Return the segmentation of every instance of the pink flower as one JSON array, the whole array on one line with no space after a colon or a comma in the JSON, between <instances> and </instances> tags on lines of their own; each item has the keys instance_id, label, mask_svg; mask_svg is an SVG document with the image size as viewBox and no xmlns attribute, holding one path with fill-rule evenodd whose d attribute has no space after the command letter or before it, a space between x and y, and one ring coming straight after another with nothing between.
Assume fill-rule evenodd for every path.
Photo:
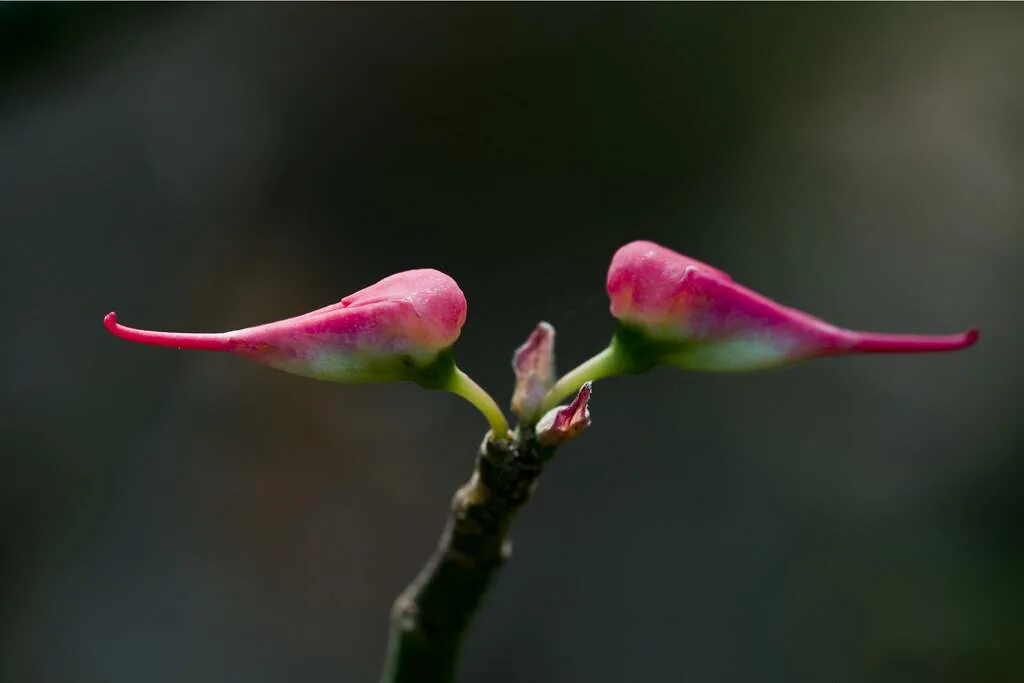
<instances>
[{"instance_id":1,"label":"pink flower","mask_svg":"<svg viewBox=\"0 0 1024 683\"><path fill-rule=\"evenodd\" d=\"M212 351L229 351L252 360L287 372L319 379L343 382L366 382L410 379L425 384L443 378L454 367L448 350L458 338L466 317L466 299L456 282L446 274L433 269L419 269L394 274L333 304L306 314L271 323L223 333L181 333L140 330L119 325L115 312L106 316L103 323L111 333L126 340L161 346Z\"/></svg>"},{"instance_id":2,"label":"pink flower","mask_svg":"<svg viewBox=\"0 0 1024 683\"><path fill-rule=\"evenodd\" d=\"M979 338L977 329L951 336L896 335L854 331L837 327L798 310L777 303L733 281L725 272L653 243L639 240L621 247L614 256L606 279L612 313L624 326L617 338L638 365L665 363L692 369L724 371L740 371L772 367L812 357L857 353L946 351L967 348Z\"/></svg>"}]
</instances>

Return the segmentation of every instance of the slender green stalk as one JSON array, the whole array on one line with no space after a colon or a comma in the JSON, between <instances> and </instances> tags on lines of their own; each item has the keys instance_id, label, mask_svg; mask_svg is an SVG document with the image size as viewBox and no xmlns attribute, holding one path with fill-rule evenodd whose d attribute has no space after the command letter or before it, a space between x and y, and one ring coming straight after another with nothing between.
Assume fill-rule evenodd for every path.
<instances>
[{"instance_id":1,"label":"slender green stalk","mask_svg":"<svg viewBox=\"0 0 1024 683\"><path fill-rule=\"evenodd\" d=\"M489 422L493 436L495 440L503 440L507 438L509 430L508 422L501 409L490 395L462 370L456 367L454 371L450 382L446 389L464 398L480 411Z\"/></svg>"},{"instance_id":2,"label":"slender green stalk","mask_svg":"<svg viewBox=\"0 0 1024 683\"><path fill-rule=\"evenodd\" d=\"M558 405L565 399L577 392L584 383L611 376L628 372L628 366L621 355L613 344L608 347L561 377L547 394L540 410L541 415Z\"/></svg>"}]
</instances>

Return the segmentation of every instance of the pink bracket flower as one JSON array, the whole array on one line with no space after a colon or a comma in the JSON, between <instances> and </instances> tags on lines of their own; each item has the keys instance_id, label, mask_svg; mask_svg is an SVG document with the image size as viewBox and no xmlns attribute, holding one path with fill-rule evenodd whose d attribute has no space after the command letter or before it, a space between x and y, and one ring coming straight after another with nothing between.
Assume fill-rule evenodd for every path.
<instances>
[{"instance_id":1,"label":"pink bracket flower","mask_svg":"<svg viewBox=\"0 0 1024 683\"><path fill-rule=\"evenodd\" d=\"M612 315L620 320L626 330L633 332L640 342L658 356L657 362L695 370L742 371L774 367L813 357L858 353L947 351L965 348L977 341L978 330L947 336L897 335L855 331L837 327L801 311L780 304L737 283L725 272L651 242L635 241L620 248L613 257L607 279Z\"/></svg>"},{"instance_id":2,"label":"pink bracket flower","mask_svg":"<svg viewBox=\"0 0 1024 683\"><path fill-rule=\"evenodd\" d=\"M121 325L113 312L104 317L104 326L114 335L133 342L186 349L231 352L270 367L311 378L349 383L409 380L429 388L447 390L462 395L479 408L490 421L497 438L504 438L508 426L504 417L492 398L455 365L451 348L459 336L466 317L466 297L451 276L431 268L396 273L329 306L299 316L244 329L220 333L184 333L141 330Z\"/></svg>"},{"instance_id":3,"label":"pink bracket flower","mask_svg":"<svg viewBox=\"0 0 1024 683\"><path fill-rule=\"evenodd\" d=\"M619 248L612 260L606 279L612 314L621 324L610 346L559 379L545 398L543 407L548 410L587 381L610 376L644 371L661 364L696 370L737 372L771 368L810 358L860 353L900 353L950 351L966 348L976 343L980 332L975 329L949 336L928 336L861 332L838 327L796 309L784 306L739 284L721 270L648 241L636 241Z\"/></svg>"}]
</instances>

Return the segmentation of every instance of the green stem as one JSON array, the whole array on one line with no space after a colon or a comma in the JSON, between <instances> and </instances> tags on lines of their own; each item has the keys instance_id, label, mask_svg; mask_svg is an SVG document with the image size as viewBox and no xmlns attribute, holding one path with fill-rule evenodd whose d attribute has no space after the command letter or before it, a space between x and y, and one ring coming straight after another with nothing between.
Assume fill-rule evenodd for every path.
<instances>
[{"instance_id":1,"label":"green stem","mask_svg":"<svg viewBox=\"0 0 1024 683\"><path fill-rule=\"evenodd\" d=\"M558 405L566 398L574 394L586 382L629 372L629 365L613 344L608 347L561 377L546 395L540 411L541 415Z\"/></svg>"},{"instance_id":2,"label":"green stem","mask_svg":"<svg viewBox=\"0 0 1024 683\"><path fill-rule=\"evenodd\" d=\"M495 440L503 440L507 438L509 430L509 425L501 409L492 397L463 371L456 367L446 389L464 398L481 412L490 424L492 435Z\"/></svg>"}]
</instances>

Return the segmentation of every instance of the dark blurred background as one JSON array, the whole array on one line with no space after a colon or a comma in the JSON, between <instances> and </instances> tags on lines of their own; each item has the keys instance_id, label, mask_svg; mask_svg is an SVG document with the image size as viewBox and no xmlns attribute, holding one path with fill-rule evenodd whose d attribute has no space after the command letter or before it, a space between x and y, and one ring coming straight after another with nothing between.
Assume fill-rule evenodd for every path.
<instances>
[{"instance_id":1,"label":"dark blurred background","mask_svg":"<svg viewBox=\"0 0 1024 683\"><path fill-rule=\"evenodd\" d=\"M723 268L744 284L843 325L894 331L950 332L978 324L983 341L965 354L825 360L778 372L732 376L663 371L597 385L593 428L559 455L515 528L516 553L479 616L464 653L464 681L1020 681L1024 673L1024 372L1018 334L1024 279L1024 7L947 5L173 5L6 5L0 8L0 248L4 324L0 394L0 679L6 682L375 681L384 652L389 606L435 545L451 494L467 475L486 423L460 399L402 384L354 387L308 381L216 354L187 354L126 344L105 334L100 318L115 308L127 325L184 330L232 329L311 310L400 269L434 266L456 277L471 303L458 351L460 364L505 403L511 389L510 354L540 318L555 324L563 371L599 349L613 330L602 281L613 249L631 239L649 238Z\"/></svg>"}]
</instances>

